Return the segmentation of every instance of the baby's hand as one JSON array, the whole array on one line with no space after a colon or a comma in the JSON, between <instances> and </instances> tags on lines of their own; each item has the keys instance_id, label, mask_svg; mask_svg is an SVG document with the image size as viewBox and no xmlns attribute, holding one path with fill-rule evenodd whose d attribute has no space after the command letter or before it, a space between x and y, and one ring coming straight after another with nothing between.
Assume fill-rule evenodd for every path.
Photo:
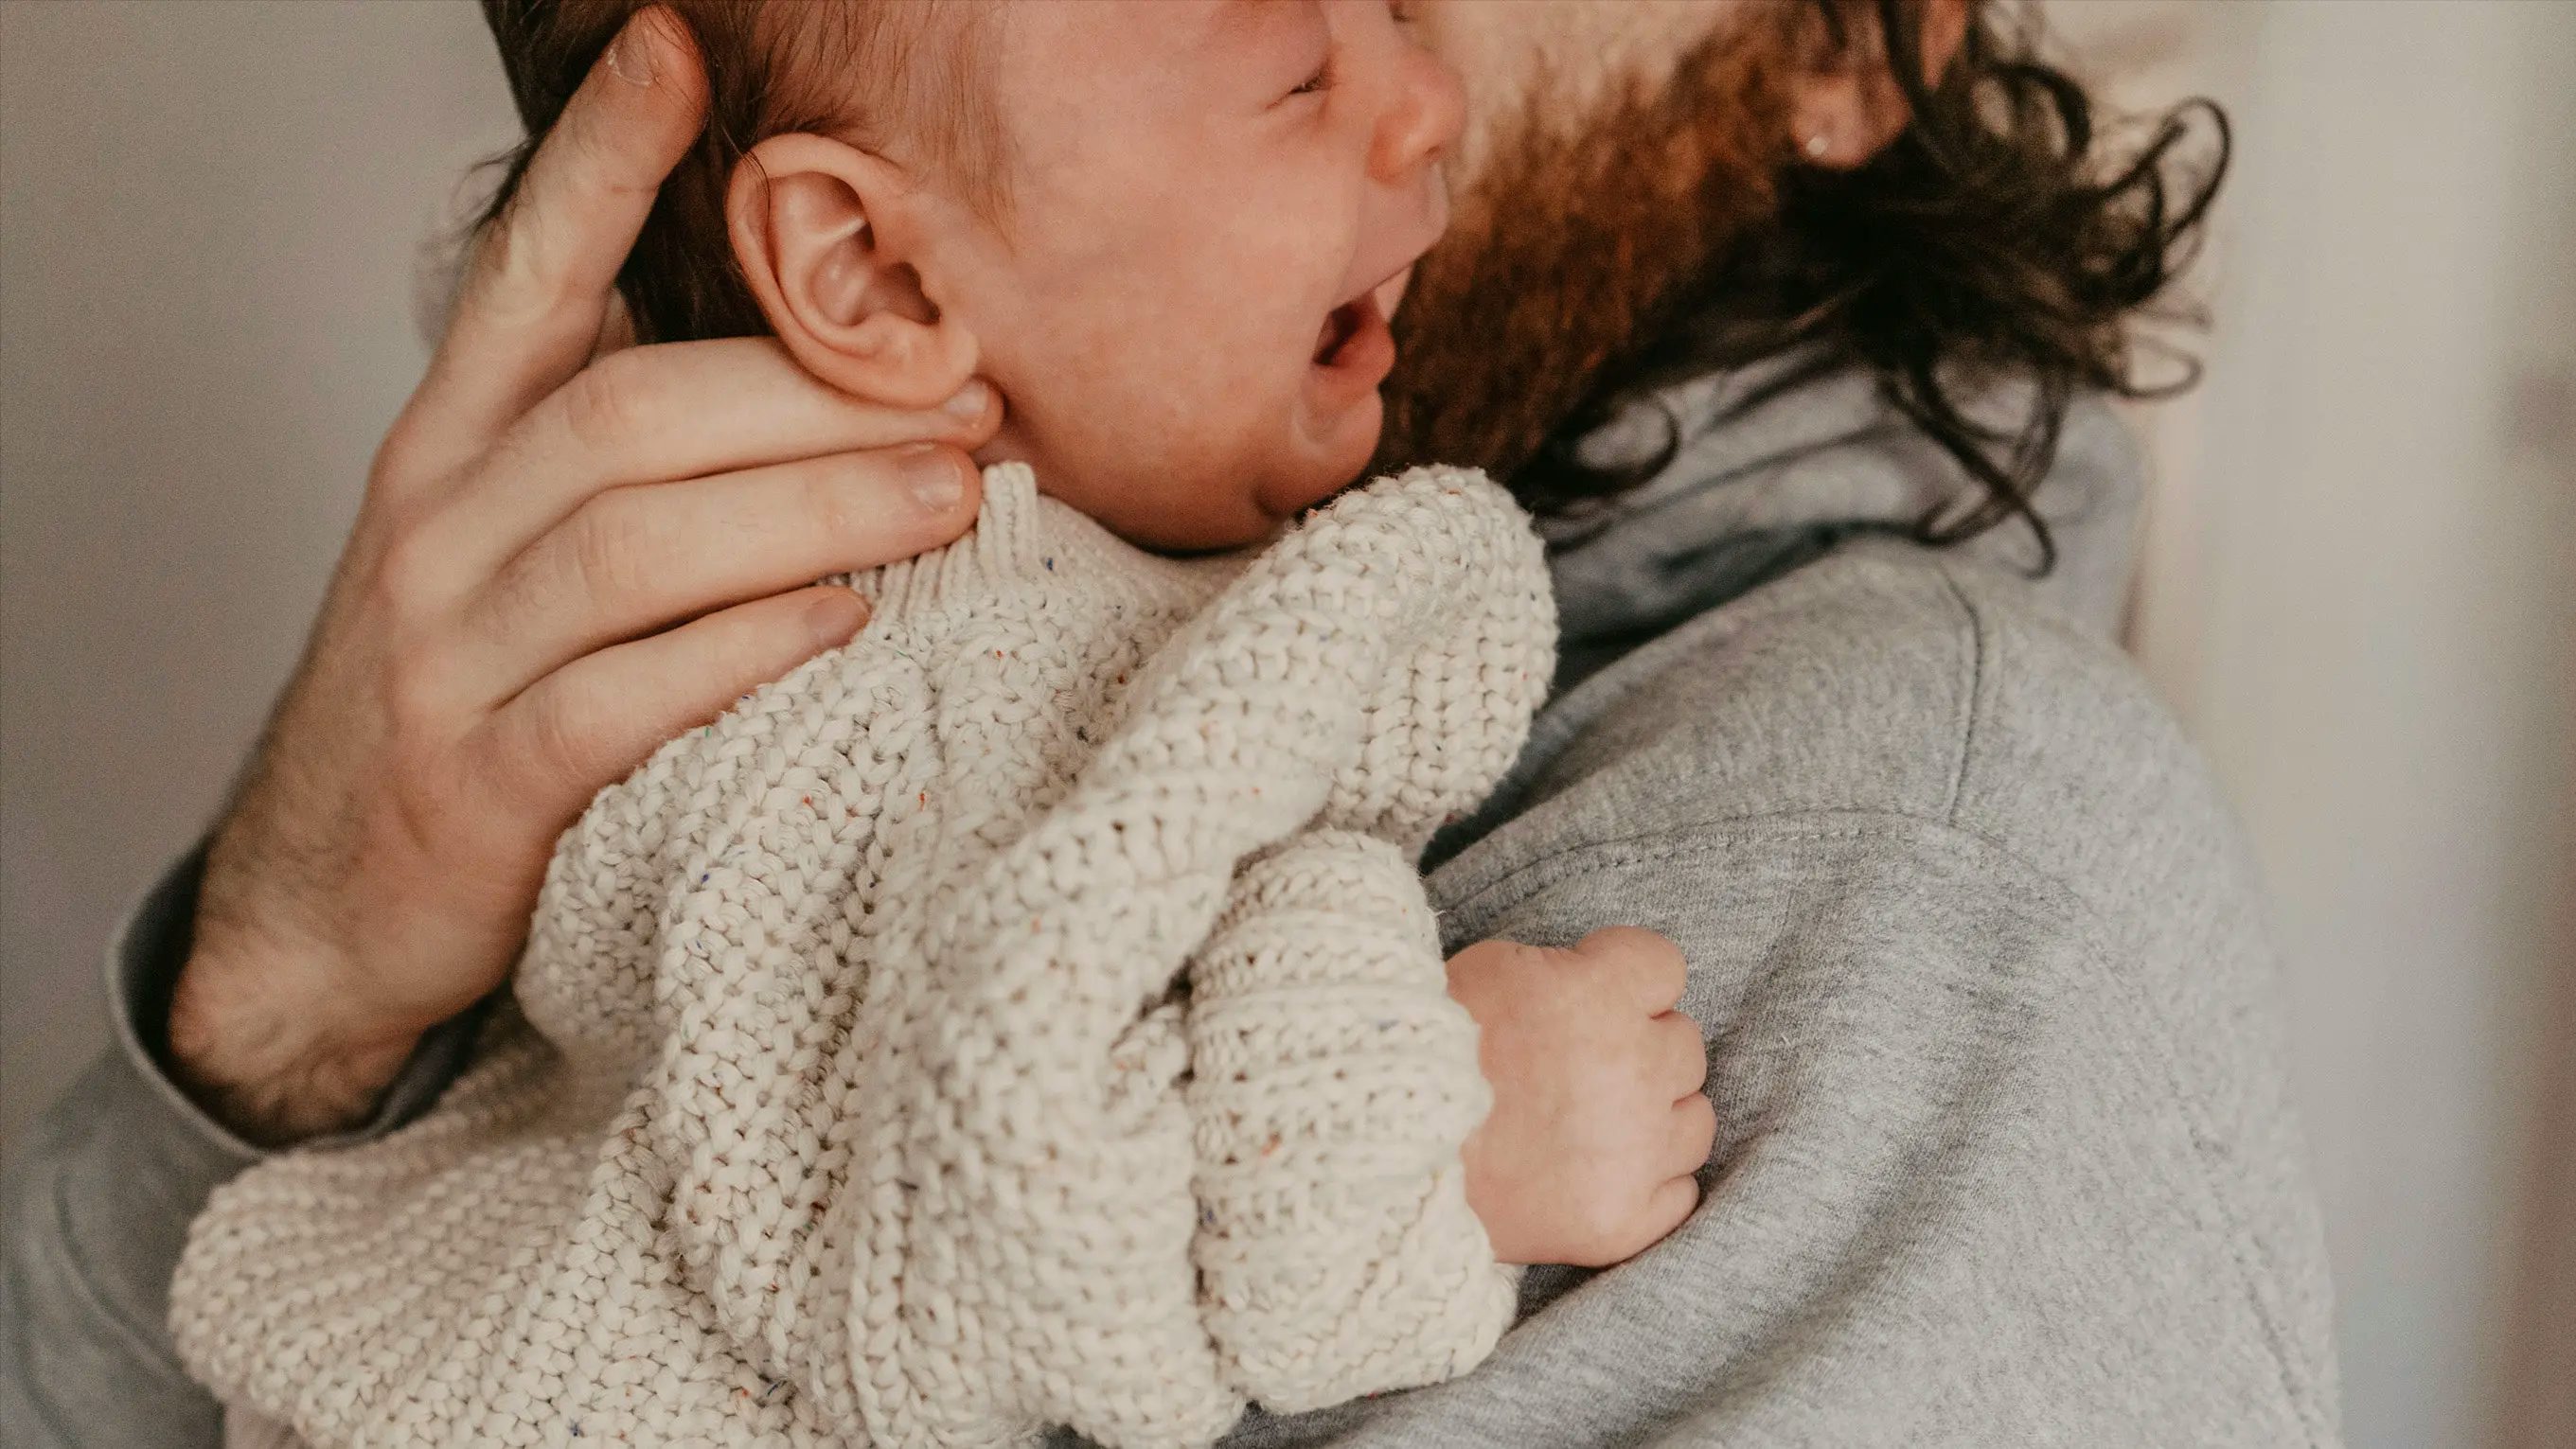
<instances>
[{"instance_id":1,"label":"baby's hand","mask_svg":"<svg viewBox=\"0 0 2576 1449\"><path fill-rule=\"evenodd\" d=\"M1551 949L1498 940L1469 946L1448 961L1449 992L1480 1026L1480 1063L1493 1092L1493 1110L1464 1146L1468 1196L1501 1262L1608 1266L1648 1247L1680 1224L1697 1204L1696 1172L1709 1158L1715 1134L1714 1107L1701 1090L1708 1070L1700 1026L1676 1009L1686 978L1682 954L1670 940L1638 927L1596 930L1571 949Z\"/></svg>"}]
</instances>

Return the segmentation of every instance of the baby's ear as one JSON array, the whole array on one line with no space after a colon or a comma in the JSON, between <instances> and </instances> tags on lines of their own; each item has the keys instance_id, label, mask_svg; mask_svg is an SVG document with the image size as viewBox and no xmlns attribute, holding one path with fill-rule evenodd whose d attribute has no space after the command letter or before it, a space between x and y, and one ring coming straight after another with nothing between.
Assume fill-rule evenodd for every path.
<instances>
[{"instance_id":1,"label":"baby's ear","mask_svg":"<svg viewBox=\"0 0 2576 1449\"><path fill-rule=\"evenodd\" d=\"M808 133L772 137L755 146L735 167L727 197L727 217L735 258L775 333L804 367L841 391L899 408L931 408L951 397L972 376L978 352L974 337L926 297L914 255L921 236L901 204L911 185L894 164L839 141Z\"/></svg>"}]
</instances>

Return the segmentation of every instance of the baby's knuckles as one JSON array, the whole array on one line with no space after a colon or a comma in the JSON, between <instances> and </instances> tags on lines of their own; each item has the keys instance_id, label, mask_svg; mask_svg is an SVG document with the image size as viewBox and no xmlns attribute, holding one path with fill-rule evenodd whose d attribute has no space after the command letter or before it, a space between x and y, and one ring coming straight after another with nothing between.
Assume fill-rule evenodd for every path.
<instances>
[{"instance_id":1,"label":"baby's knuckles","mask_svg":"<svg viewBox=\"0 0 2576 1449\"><path fill-rule=\"evenodd\" d=\"M1683 1038L1695 1056L1699 1034L1669 1031L1685 974L1679 947L1652 932L1622 926L1597 932L1569 950L1490 940L1465 948L1449 962L1453 996L1479 1021L1482 1062L1495 1087L1497 1108L1479 1148L1480 1212L1520 1261L1606 1266L1641 1251L1673 1226L1663 1201L1675 1158L1672 1057Z\"/></svg>"},{"instance_id":2,"label":"baby's knuckles","mask_svg":"<svg viewBox=\"0 0 2576 1449\"><path fill-rule=\"evenodd\" d=\"M1660 1181L1641 1181L1627 1174L1596 1176L1594 1186L1568 1205L1562 1250L1549 1259L1580 1267L1608 1267L1646 1248L1661 1235L1662 1225L1653 1218L1653 1191Z\"/></svg>"},{"instance_id":3,"label":"baby's knuckles","mask_svg":"<svg viewBox=\"0 0 2576 1449\"><path fill-rule=\"evenodd\" d=\"M1600 928L1586 935L1569 953L1585 969L1602 974L1637 994L1638 998L1668 1005L1677 1001L1686 986L1687 965L1679 946L1668 938L1644 928L1623 925Z\"/></svg>"}]
</instances>

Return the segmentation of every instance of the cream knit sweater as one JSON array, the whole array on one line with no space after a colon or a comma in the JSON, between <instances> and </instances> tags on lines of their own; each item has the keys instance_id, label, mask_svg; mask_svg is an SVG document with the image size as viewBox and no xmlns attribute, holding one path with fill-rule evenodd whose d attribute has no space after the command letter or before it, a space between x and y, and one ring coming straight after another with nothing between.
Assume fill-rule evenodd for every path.
<instances>
[{"instance_id":1,"label":"cream knit sweater","mask_svg":"<svg viewBox=\"0 0 2576 1449\"><path fill-rule=\"evenodd\" d=\"M1257 554L1170 561L1129 547L999 465L973 534L924 558L847 578L877 609L859 637L753 692L601 794L558 843L515 981L472 1069L425 1118L368 1146L276 1157L221 1188L196 1223L172 1290L171 1327L184 1361L231 1405L276 1418L313 1445L1006 1445L1062 1422L1116 1447L1207 1444L1253 1400L1286 1412L1458 1374L1482 1359L1512 1315L1516 1273L1499 1265L1465 1200L1458 1148L1488 1107L1471 1021L1453 1002L1415 862L1432 831L1491 789L1519 747L1550 672L1554 617L1539 544L1506 494L1476 473L1422 469L1348 493Z\"/></svg>"}]
</instances>

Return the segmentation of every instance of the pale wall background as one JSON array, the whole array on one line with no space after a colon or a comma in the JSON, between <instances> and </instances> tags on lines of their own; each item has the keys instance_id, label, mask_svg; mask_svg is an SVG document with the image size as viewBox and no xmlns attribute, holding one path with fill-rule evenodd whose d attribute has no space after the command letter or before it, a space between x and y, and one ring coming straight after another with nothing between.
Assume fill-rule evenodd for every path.
<instances>
[{"instance_id":1,"label":"pale wall background","mask_svg":"<svg viewBox=\"0 0 2576 1449\"><path fill-rule=\"evenodd\" d=\"M2232 106L2243 145L2213 271L2217 320L2207 389L2150 421L2162 469L2135 632L2140 657L2228 780L2276 890L2294 1051L2339 1271L2350 1440L2364 1449L2576 1443L2576 1413L2542 1370L2576 1365L2568 1242L2576 1227L2576 1090L2576 837L2576 89L2576 5L2539 0L2058 0L2052 21L2135 98L2208 90ZM96 962L129 895L203 828L292 663L357 500L367 459L423 360L414 317L422 240L453 214L462 167L511 139L507 105L475 11L459 3L10 3L0 8L0 942L0 1150L102 1041Z\"/></svg>"}]
</instances>

